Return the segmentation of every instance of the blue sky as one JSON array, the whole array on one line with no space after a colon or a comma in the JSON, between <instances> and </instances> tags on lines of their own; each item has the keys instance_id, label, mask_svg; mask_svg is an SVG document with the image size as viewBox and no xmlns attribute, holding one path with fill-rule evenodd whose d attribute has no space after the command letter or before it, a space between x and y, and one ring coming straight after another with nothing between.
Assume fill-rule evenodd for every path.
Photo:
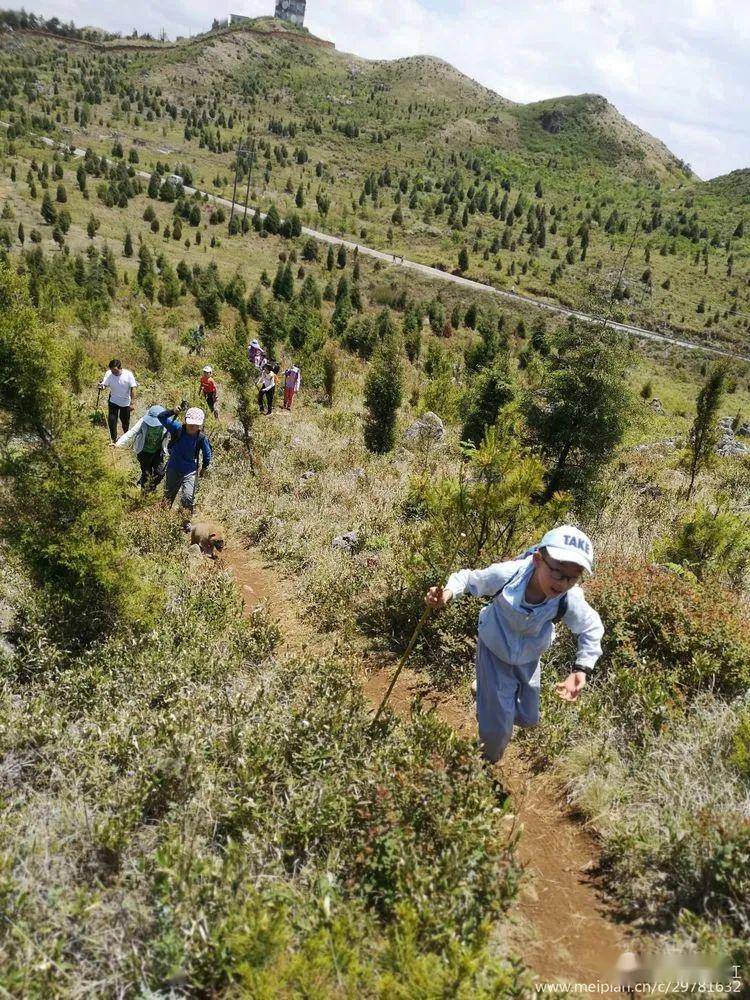
<instances>
[{"instance_id":1,"label":"blue sky","mask_svg":"<svg viewBox=\"0 0 750 1000\"><path fill-rule=\"evenodd\" d=\"M392 58L425 53L442 57L473 78L511 100L525 102L567 94L601 93L637 125L656 135L706 179L750 164L750 0L526 0L522 5L516 0L308 0L307 24L311 31L335 42L337 48L370 58ZM274 0L229 0L226 10L204 0L133 0L126 7L107 0L51 0L42 12L82 24L94 24L113 30L166 30L169 36L198 32L231 11L256 16L273 12ZM27 1L27 9L39 9Z\"/></svg>"}]
</instances>

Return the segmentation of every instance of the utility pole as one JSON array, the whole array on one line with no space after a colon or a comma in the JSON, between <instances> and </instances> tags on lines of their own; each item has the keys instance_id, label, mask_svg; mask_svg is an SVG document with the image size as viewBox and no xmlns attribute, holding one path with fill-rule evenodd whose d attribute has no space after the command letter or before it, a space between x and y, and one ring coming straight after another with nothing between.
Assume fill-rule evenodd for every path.
<instances>
[{"instance_id":1,"label":"utility pole","mask_svg":"<svg viewBox=\"0 0 750 1000\"><path fill-rule=\"evenodd\" d=\"M232 200L229 223L229 230L230 234L235 211L237 187L240 174L241 165L243 156L247 158L247 169L248 167L246 194L244 204L244 214L243 218L247 218L249 193L251 177L251 172L255 151L255 140L248 137L247 142L247 146L243 146L241 142L236 151L235 171Z\"/></svg>"}]
</instances>

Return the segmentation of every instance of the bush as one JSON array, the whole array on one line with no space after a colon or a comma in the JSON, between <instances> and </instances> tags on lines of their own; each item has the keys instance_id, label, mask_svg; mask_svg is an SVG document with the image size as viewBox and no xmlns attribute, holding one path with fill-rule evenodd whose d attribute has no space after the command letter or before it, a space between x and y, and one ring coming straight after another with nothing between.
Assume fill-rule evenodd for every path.
<instances>
[{"instance_id":1,"label":"bush","mask_svg":"<svg viewBox=\"0 0 750 1000\"><path fill-rule=\"evenodd\" d=\"M684 566L701 579L712 575L736 586L740 586L750 564L750 526L745 518L730 511L698 505L695 510L672 528L668 535L657 544L655 554L660 561Z\"/></svg>"},{"instance_id":2,"label":"bush","mask_svg":"<svg viewBox=\"0 0 750 1000\"><path fill-rule=\"evenodd\" d=\"M56 645L72 648L89 644L129 620L148 620L144 605L145 589L126 553L121 528L123 516L120 481L110 473L102 444L91 429L75 422L55 435L54 448L43 446L12 457L3 470L11 482L11 492L4 499L13 509L13 531L5 536L41 591L36 614L45 621ZM20 656L16 670L27 675L44 668L44 660L35 655L32 644L28 659Z\"/></svg>"},{"instance_id":3,"label":"bush","mask_svg":"<svg viewBox=\"0 0 750 1000\"><path fill-rule=\"evenodd\" d=\"M671 708L688 705L702 691L727 699L743 695L750 685L750 625L731 592L722 590L713 582L709 587L664 567L622 566L616 574L599 574L586 585L587 598L599 612L604 624L603 655L596 668L595 683L600 686L599 703L605 702L607 714L637 743L643 741L649 731L660 731ZM550 653L550 663L563 666L574 661L573 641L567 632Z\"/></svg>"},{"instance_id":4,"label":"bush","mask_svg":"<svg viewBox=\"0 0 750 1000\"><path fill-rule=\"evenodd\" d=\"M145 311L137 310L133 312L132 333L134 341L145 350L149 369L156 373L161 372L163 365L163 345L161 340L154 328L151 318Z\"/></svg>"}]
</instances>

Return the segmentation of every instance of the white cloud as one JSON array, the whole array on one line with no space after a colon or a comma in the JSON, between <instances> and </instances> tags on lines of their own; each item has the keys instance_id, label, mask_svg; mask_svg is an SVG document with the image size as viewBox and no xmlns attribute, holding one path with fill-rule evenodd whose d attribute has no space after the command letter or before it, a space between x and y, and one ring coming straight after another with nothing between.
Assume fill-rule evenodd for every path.
<instances>
[{"instance_id":1,"label":"white cloud","mask_svg":"<svg viewBox=\"0 0 750 1000\"><path fill-rule=\"evenodd\" d=\"M522 7L513 0L308 0L307 24L311 31L336 42L337 48L371 58L390 58L427 53L442 57L467 74L512 100L524 102L584 91L604 94L630 119L662 139L704 178L750 165L750 74L746 54L750 46L750 5L744 0L557 0L528 0ZM202 0L134 0L126 9L107 0L52 0L43 13L116 30L165 30L171 36L204 30L214 17L230 13ZM272 13L274 0L229 0L232 11L253 16Z\"/></svg>"}]
</instances>

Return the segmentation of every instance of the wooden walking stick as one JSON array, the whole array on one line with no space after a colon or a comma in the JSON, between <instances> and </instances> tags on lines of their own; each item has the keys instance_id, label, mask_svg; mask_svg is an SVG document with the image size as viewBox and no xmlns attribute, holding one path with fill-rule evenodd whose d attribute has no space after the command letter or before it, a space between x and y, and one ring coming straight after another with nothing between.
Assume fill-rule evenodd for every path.
<instances>
[{"instance_id":1,"label":"wooden walking stick","mask_svg":"<svg viewBox=\"0 0 750 1000\"><path fill-rule=\"evenodd\" d=\"M431 606L427 606L424 611L412 634L406 649L397 666L387 690L378 708L372 723L371 728L376 725L389 699L397 680L415 645L433 609ZM447 562L447 566L443 576L449 570L455 559L461 544L466 537L465 533L461 533Z\"/></svg>"}]
</instances>

